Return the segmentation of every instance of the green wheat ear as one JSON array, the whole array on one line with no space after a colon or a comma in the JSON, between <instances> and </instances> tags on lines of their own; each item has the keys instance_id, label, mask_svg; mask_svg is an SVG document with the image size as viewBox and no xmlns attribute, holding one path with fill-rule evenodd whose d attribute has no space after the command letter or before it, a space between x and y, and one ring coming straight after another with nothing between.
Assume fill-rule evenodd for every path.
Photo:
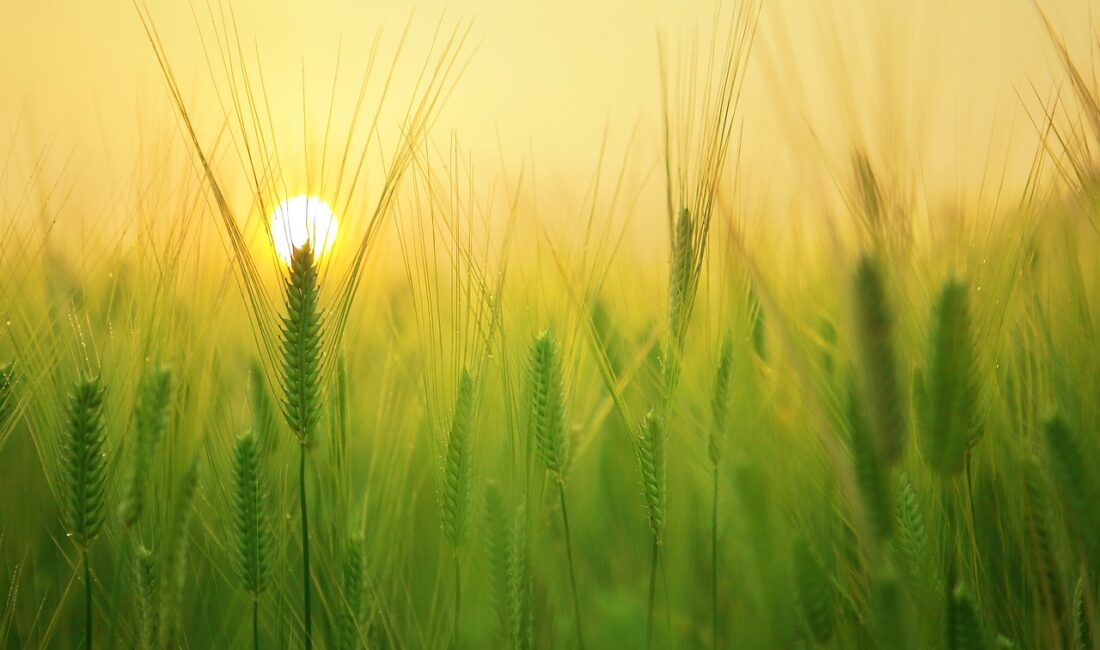
<instances>
[{"instance_id":1,"label":"green wheat ear","mask_svg":"<svg viewBox=\"0 0 1100 650\"><path fill-rule=\"evenodd\" d=\"M943 476L952 476L964 468L967 451L981 433L977 415L977 396L974 351L966 284L952 278L945 283L935 308L928 381L921 389L922 411L927 413L923 428L923 450L927 461L932 469Z\"/></svg>"},{"instance_id":2,"label":"green wheat ear","mask_svg":"<svg viewBox=\"0 0 1100 650\"><path fill-rule=\"evenodd\" d=\"M353 536L348 542L342 573L342 587L344 602L344 610L339 620L341 647L346 649L359 648L361 643L366 601L366 567L364 542L361 536Z\"/></svg>"},{"instance_id":3,"label":"green wheat ear","mask_svg":"<svg viewBox=\"0 0 1100 650\"><path fill-rule=\"evenodd\" d=\"M269 560L274 547L268 504L268 487L263 474L259 443L250 430L238 437L234 444L232 471L234 487L234 526L237 538L237 549L236 558L238 571L247 593L257 600L269 584L270 565Z\"/></svg>"},{"instance_id":4,"label":"green wheat ear","mask_svg":"<svg viewBox=\"0 0 1100 650\"><path fill-rule=\"evenodd\" d=\"M456 550L465 543L469 527L471 492L472 447L471 440L474 412L474 390L472 376L463 368L460 377L449 436L443 481L442 517L445 536Z\"/></svg>"},{"instance_id":5,"label":"green wheat ear","mask_svg":"<svg viewBox=\"0 0 1100 650\"><path fill-rule=\"evenodd\" d=\"M321 415L321 319L319 305L318 273L311 247L308 242L293 252L289 277L285 282L285 301L286 315L283 321L283 355L282 378L284 391L283 410L289 426L302 446L310 446Z\"/></svg>"},{"instance_id":6,"label":"green wheat ear","mask_svg":"<svg viewBox=\"0 0 1100 650\"><path fill-rule=\"evenodd\" d=\"M835 589L821 561L805 539L800 537L794 545L794 567L800 607L814 642L819 645L827 645L834 632Z\"/></svg>"},{"instance_id":7,"label":"green wheat ear","mask_svg":"<svg viewBox=\"0 0 1100 650\"><path fill-rule=\"evenodd\" d=\"M980 650L987 647L985 635L979 615L975 605L969 594L961 584L952 591L948 609L948 632L947 645L952 650Z\"/></svg>"},{"instance_id":8,"label":"green wheat ear","mask_svg":"<svg viewBox=\"0 0 1100 650\"><path fill-rule=\"evenodd\" d=\"M526 507L522 502L517 508L513 521L509 543L508 575L509 593L509 601L511 605L511 626L512 646L517 650L528 650L533 647L533 584L530 569L530 560L528 542Z\"/></svg>"},{"instance_id":9,"label":"green wheat ear","mask_svg":"<svg viewBox=\"0 0 1100 650\"><path fill-rule=\"evenodd\" d=\"M880 539L888 539L892 533L894 515L889 480L889 470L878 452L878 447L868 427L858 392L854 387L849 387L847 417L850 437L849 445L856 481L871 524Z\"/></svg>"},{"instance_id":10,"label":"green wheat ear","mask_svg":"<svg viewBox=\"0 0 1100 650\"><path fill-rule=\"evenodd\" d=\"M82 549L87 549L99 533L104 522L106 509L105 499L107 476L103 406L105 389L97 376L78 382L70 398L66 436L61 443L61 452L65 495L62 511L63 521L69 537Z\"/></svg>"},{"instance_id":11,"label":"green wheat ear","mask_svg":"<svg viewBox=\"0 0 1100 650\"><path fill-rule=\"evenodd\" d=\"M254 359L249 371L249 399L252 430L258 439L261 455L265 457L274 451L278 442L277 436L278 432L277 412L268 386L266 377L263 367L258 360Z\"/></svg>"},{"instance_id":12,"label":"green wheat ear","mask_svg":"<svg viewBox=\"0 0 1100 650\"><path fill-rule=\"evenodd\" d=\"M136 544L134 554L134 572L135 586L134 590L137 609L138 647L142 650L151 650L156 647L158 635L157 626L159 616L157 606L157 579L156 566L151 551L141 544Z\"/></svg>"},{"instance_id":13,"label":"green wheat ear","mask_svg":"<svg viewBox=\"0 0 1100 650\"><path fill-rule=\"evenodd\" d=\"M1075 650L1093 650L1092 619L1090 615L1089 599L1085 596L1084 574L1078 578L1074 591L1073 612L1073 629Z\"/></svg>"},{"instance_id":14,"label":"green wheat ear","mask_svg":"<svg viewBox=\"0 0 1100 650\"><path fill-rule=\"evenodd\" d=\"M651 410L645 417L641 428L642 434L638 447L638 453L650 525L656 543L659 547L663 542L663 532L666 520L667 502L667 484L666 433L661 419Z\"/></svg>"},{"instance_id":15,"label":"green wheat ear","mask_svg":"<svg viewBox=\"0 0 1100 650\"><path fill-rule=\"evenodd\" d=\"M689 209L685 207L680 211L675 230L671 256L668 313L668 326L676 340L681 340L685 326L690 296L692 269L694 261L693 249L694 243L693 239L694 231L692 218Z\"/></svg>"},{"instance_id":16,"label":"green wheat ear","mask_svg":"<svg viewBox=\"0 0 1100 650\"><path fill-rule=\"evenodd\" d=\"M1047 419L1043 424L1052 476L1059 492L1071 536L1076 537L1082 547L1091 566L1095 569L1100 563L1100 529L1096 525L1096 505L1100 500L1100 492L1095 474L1088 466L1086 451L1062 415L1056 414Z\"/></svg>"},{"instance_id":17,"label":"green wheat ear","mask_svg":"<svg viewBox=\"0 0 1100 650\"><path fill-rule=\"evenodd\" d=\"M509 529L504 501L496 484L490 483L486 489L484 499L484 509L486 536L486 553L492 602L496 615L501 643L505 645L511 629L510 617L508 568L510 555L509 544Z\"/></svg>"},{"instance_id":18,"label":"green wheat ear","mask_svg":"<svg viewBox=\"0 0 1100 650\"><path fill-rule=\"evenodd\" d=\"M14 393L15 385L15 371L13 363L8 363L0 367L0 430L4 427L14 410L15 402L15 397Z\"/></svg>"},{"instance_id":19,"label":"green wheat ear","mask_svg":"<svg viewBox=\"0 0 1100 650\"><path fill-rule=\"evenodd\" d=\"M714 385L714 391L711 402L713 426L708 441L708 454L712 464L717 464L721 459L724 435L726 430L731 390L732 360L732 337L727 333L723 340L719 356Z\"/></svg>"},{"instance_id":20,"label":"green wheat ear","mask_svg":"<svg viewBox=\"0 0 1100 650\"><path fill-rule=\"evenodd\" d=\"M192 461L182 479L176 494L168 525L164 546L166 551L164 556L162 597L158 627L160 647L174 648L180 645L180 619L184 601L187 573L188 530L193 514L193 503L198 487L199 467L197 459Z\"/></svg>"},{"instance_id":21,"label":"green wheat ear","mask_svg":"<svg viewBox=\"0 0 1100 650\"><path fill-rule=\"evenodd\" d=\"M567 460L567 453L565 433L565 408L561 364L556 347L556 342L550 330L546 330L534 340L531 351L529 368L530 386L530 423L534 433L538 455L543 463L556 480L563 483Z\"/></svg>"},{"instance_id":22,"label":"green wheat ear","mask_svg":"<svg viewBox=\"0 0 1100 650\"><path fill-rule=\"evenodd\" d=\"M164 437L168 421L168 408L171 395L171 373L167 368L161 367L147 373L142 379L134 411L134 446L130 464L123 483L123 494L119 509L119 516L125 526L132 526L140 517L144 508L146 487L155 451Z\"/></svg>"},{"instance_id":23,"label":"green wheat ear","mask_svg":"<svg viewBox=\"0 0 1100 650\"><path fill-rule=\"evenodd\" d=\"M1066 606L1061 567L1058 561L1057 542L1050 520L1049 492L1039 463L1033 457L1026 457L1023 466L1025 501L1025 520L1029 534L1035 550L1035 562L1039 575L1040 602L1050 610L1055 620L1062 621L1065 614Z\"/></svg>"},{"instance_id":24,"label":"green wheat ear","mask_svg":"<svg viewBox=\"0 0 1100 650\"><path fill-rule=\"evenodd\" d=\"M887 465L893 465L901 456L905 446L906 427L904 404L901 395L897 362L893 338L893 319L880 264L867 254L859 260L853 287L859 358L863 375L862 379L870 414L870 421L880 455Z\"/></svg>"}]
</instances>

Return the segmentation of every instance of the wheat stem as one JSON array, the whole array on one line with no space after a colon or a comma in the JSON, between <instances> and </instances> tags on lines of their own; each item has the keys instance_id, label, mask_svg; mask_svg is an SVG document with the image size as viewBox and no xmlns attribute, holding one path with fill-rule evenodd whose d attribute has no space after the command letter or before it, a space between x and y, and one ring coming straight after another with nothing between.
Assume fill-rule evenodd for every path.
<instances>
[{"instance_id":1,"label":"wheat stem","mask_svg":"<svg viewBox=\"0 0 1100 650\"><path fill-rule=\"evenodd\" d=\"M585 646L583 634L583 629L574 564L569 523L564 492L564 484L560 481L558 484L568 565L569 569L573 600L578 647L583 650Z\"/></svg>"}]
</instances>

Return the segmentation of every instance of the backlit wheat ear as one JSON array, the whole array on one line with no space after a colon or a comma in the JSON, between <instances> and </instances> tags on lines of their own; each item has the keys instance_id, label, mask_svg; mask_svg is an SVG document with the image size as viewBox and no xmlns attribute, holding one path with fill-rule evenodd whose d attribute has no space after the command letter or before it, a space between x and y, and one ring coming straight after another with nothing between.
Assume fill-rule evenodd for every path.
<instances>
[{"instance_id":1,"label":"backlit wheat ear","mask_svg":"<svg viewBox=\"0 0 1100 650\"><path fill-rule=\"evenodd\" d=\"M534 340L530 353L529 372L530 395L529 415L539 457L550 473L559 483L563 482L567 463L567 451L565 435L565 407L561 363L554 338L550 330L546 330Z\"/></svg>"},{"instance_id":2,"label":"backlit wheat ear","mask_svg":"<svg viewBox=\"0 0 1100 650\"><path fill-rule=\"evenodd\" d=\"M123 494L119 509L119 516L125 526L132 526L140 517L144 508L146 487L150 470L156 450L164 436L168 421L168 409L171 393L171 373L164 367L149 371L143 378L139 390L133 418L133 449L128 469L123 482Z\"/></svg>"},{"instance_id":3,"label":"backlit wheat ear","mask_svg":"<svg viewBox=\"0 0 1100 650\"><path fill-rule=\"evenodd\" d=\"M442 500L442 515L444 534L455 550L463 545L467 537L470 517L472 453L471 444L474 410L474 390L472 378L467 370L463 369L460 378L449 435L443 479Z\"/></svg>"},{"instance_id":4,"label":"backlit wheat ear","mask_svg":"<svg viewBox=\"0 0 1100 650\"><path fill-rule=\"evenodd\" d=\"M270 557L274 548L269 511L267 482L263 474L259 443L250 430L238 437L234 444L232 468L234 491L234 515L233 519L237 545L236 559L238 572L247 593L256 601L266 589L269 583Z\"/></svg>"},{"instance_id":5,"label":"backlit wheat ear","mask_svg":"<svg viewBox=\"0 0 1100 650\"><path fill-rule=\"evenodd\" d=\"M1097 505L1100 501L1100 489L1096 473L1088 467L1088 454L1064 418L1057 414L1047 419L1043 424L1051 470L1050 474L1057 487L1071 536L1078 540L1092 568L1100 567L1100 529L1096 524Z\"/></svg>"},{"instance_id":6,"label":"backlit wheat ear","mask_svg":"<svg viewBox=\"0 0 1100 650\"><path fill-rule=\"evenodd\" d=\"M686 323L690 297L692 272L694 262L693 245L694 231L692 217L688 208L684 207L680 212L675 228L670 267L668 314L668 326L675 340L681 341Z\"/></svg>"},{"instance_id":7,"label":"backlit wheat ear","mask_svg":"<svg viewBox=\"0 0 1100 650\"><path fill-rule=\"evenodd\" d=\"M645 417L641 428L642 434L638 447L639 458L650 526L655 542L658 546L662 545L666 517L667 495L667 480L666 441L663 421L651 410Z\"/></svg>"},{"instance_id":8,"label":"backlit wheat ear","mask_svg":"<svg viewBox=\"0 0 1100 650\"><path fill-rule=\"evenodd\" d=\"M158 585L156 567L151 551L142 545L136 543L134 554L134 577L135 585L134 589L137 613L138 641L138 647L142 650L152 650L156 647L158 636L157 627L159 616L157 604L157 591Z\"/></svg>"},{"instance_id":9,"label":"backlit wheat ear","mask_svg":"<svg viewBox=\"0 0 1100 650\"><path fill-rule=\"evenodd\" d=\"M870 415L869 419L880 455L887 465L892 465L901 457L906 441L905 405L900 388L898 367L894 345L893 317L880 264L869 255L864 255L859 262L853 284L856 332L863 386Z\"/></svg>"},{"instance_id":10,"label":"backlit wheat ear","mask_svg":"<svg viewBox=\"0 0 1100 650\"><path fill-rule=\"evenodd\" d=\"M732 338L728 333L723 339L717 367L711 404L713 426L708 441L708 454L712 463L717 465L722 455L723 440L727 425L729 405L731 393L732 357Z\"/></svg>"},{"instance_id":11,"label":"backlit wheat ear","mask_svg":"<svg viewBox=\"0 0 1100 650\"><path fill-rule=\"evenodd\" d=\"M916 594L932 596L935 591L930 584L928 578L929 541L928 530L919 497L906 472L899 472L895 479L895 525L896 533L893 538L893 545L896 555L901 559L906 578Z\"/></svg>"},{"instance_id":12,"label":"backlit wheat ear","mask_svg":"<svg viewBox=\"0 0 1100 650\"><path fill-rule=\"evenodd\" d=\"M282 349L283 353L282 378L284 393L283 408L288 427L300 443L299 466L299 505L301 521L303 584L303 619L306 650L311 650L313 642L311 607L311 582L306 464L307 450L312 443L322 412L321 394L322 332L322 317L319 304L318 274L312 249L308 242L293 251L289 276L285 283L285 301L286 313L283 324Z\"/></svg>"},{"instance_id":13,"label":"backlit wheat ear","mask_svg":"<svg viewBox=\"0 0 1100 650\"><path fill-rule=\"evenodd\" d=\"M923 397L923 410L928 413L923 431L923 450L927 461L932 469L943 476L952 476L964 468L967 451L979 435L980 430L977 415L977 395L974 362L974 347L970 326L970 317L966 285L954 279L945 282L935 308L927 390Z\"/></svg>"},{"instance_id":14,"label":"backlit wheat ear","mask_svg":"<svg viewBox=\"0 0 1100 650\"><path fill-rule=\"evenodd\" d=\"M794 560L795 578L799 601L805 622L816 645L827 645L834 632L835 588L821 561L805 539L798 539L794 546Z\"/></svg>"},{"instance_id":15,"label":"backlit wheat ear","mask_svg":"<svg viewBox=\"0 0 1100 650\"><path fill-rule=\"evenodd\" d=\"M282 337L283 364L281 369L284 392L283 407L288 426L303 447L310 446L322 414L321 395L321 314L319 304L318 272L309 242L294 250L288 278L285 282L285 303L286 313L283 324Z\"/></svg>"}]
</instances>

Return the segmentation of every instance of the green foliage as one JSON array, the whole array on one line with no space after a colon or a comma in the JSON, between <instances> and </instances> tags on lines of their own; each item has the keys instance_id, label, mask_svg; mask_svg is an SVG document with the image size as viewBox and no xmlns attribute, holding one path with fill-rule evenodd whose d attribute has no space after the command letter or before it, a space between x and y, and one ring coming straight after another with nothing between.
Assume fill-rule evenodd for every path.
<instances>
[{"instance_id":1,"label":"green foliage","mask_svg":"<svg viewBox=\"0 0 1100 650\"><path fill-rule=\"evenodd\" d=\"M149 371L143 378L138 394L133 417L133 447L129 467L123 481L122 499L119 509L119 516L125 526L129 527L136 523L143 511L149 474L155 452L167 430L169 404L171 397L171 373L167 368L161 367Z\"/></svg>"},{"instance_id":2,"label":"green foliage","mask_svg":"<svg viewBox=\"0 0 1100 650\"><path fill-rule=\"evenodd\" d=\"M442 519L445 536L456 550L463 545L468 535L472 488L472 432L474 416L474 391L473 380L468 371L463 368L459 382L447 445L442 490Z\"/></svg>"},{"instance_id":3,"label":"green foliage","mask_svg":"<svg viewBox=\"0 0 1100 650\"><path fill-rule=\"evenodd\" d=\"M923 424L923 450L925 458L933 470L944 476L953 476L964 469L966 454L980 434L974 352L966 284L952 278L944 284L933 315L933 328L927 391L921 400L927 415Z\"/></svg>"},{"instance_id":4,"label":"green foliage","mask_svg":"<svg viewBox=\"0 0 1100 650\"><path fill-rule=\"evenodd\" d=\"M99 533L105 520L108 471L103 409L105 390L99 378L90 378L77 382L70 397L66 430L61 443L61 462L63 479L62 519L68 535L82 550L88 548Z\"/></svg>"},{"instance_id":5,"label":"green foliage","mask_svg":"<svg viewBox=\"0 0 1100 650\"><path fill-rule=\"evenodd\" d=\"M529 367L529 416L539 458L556 480L563 483L567 462L567 451L564 391L561 364L554 337L549 329L535 338L531 348Z\"/></svg>"}]
</instances>

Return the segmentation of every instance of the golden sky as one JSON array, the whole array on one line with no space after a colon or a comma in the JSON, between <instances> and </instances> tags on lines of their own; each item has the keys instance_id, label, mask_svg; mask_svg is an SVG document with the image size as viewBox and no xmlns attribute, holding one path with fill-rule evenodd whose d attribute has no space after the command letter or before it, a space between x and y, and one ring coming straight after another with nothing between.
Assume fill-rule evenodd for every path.
<instances>
[{"instance_id":1,"label":"golden sky","mask_svg":"<svg viewBox=\"0 0 1100 650\"><path fill-rule=\"evenodd\" d=\"M338 50L349 97L379 27L384 27L382 52L391 54L406 19L414 15L397 88L407 87L440 18L447 27L471 22L470 63L443 112L434 135L445 142L453 133L479 167L490 172L527 158L544 177L584 186L602 136L608 135L610 160L621 161L627 136L637 127L636 161L644 168L660 159L657 35L680 47L708 28L715 4L710 0L659 1L655 0L471 0L455 2L240 0L230 3L245 46L262 65L280 120L301 140L303 77L307 88L307 133L319 133ZM786 198L808 176L845 163L856 140L882 155L912 162L931 192L979 182L989 166L1022 165L1035 149L1035 136L1022 107L1036 105L1033 86L1046 96L1061 73L1032 0L765 0L741 106L745 136L741 164L773 193ZM140 150L178 134L160 75L134 6L129 0L0 0L5 5L0 31L0 151L20 151L22 173L45 151L47 174L65 175L74 185L105 189L131 178ZM148 5L193 113L209 127L220 120L200 39L214 33L206 2L158 1ZM1092 19L1087 0L1047 0L1044 5L1073 47L1086 46Z\"/></svg>"}]
</instances>

